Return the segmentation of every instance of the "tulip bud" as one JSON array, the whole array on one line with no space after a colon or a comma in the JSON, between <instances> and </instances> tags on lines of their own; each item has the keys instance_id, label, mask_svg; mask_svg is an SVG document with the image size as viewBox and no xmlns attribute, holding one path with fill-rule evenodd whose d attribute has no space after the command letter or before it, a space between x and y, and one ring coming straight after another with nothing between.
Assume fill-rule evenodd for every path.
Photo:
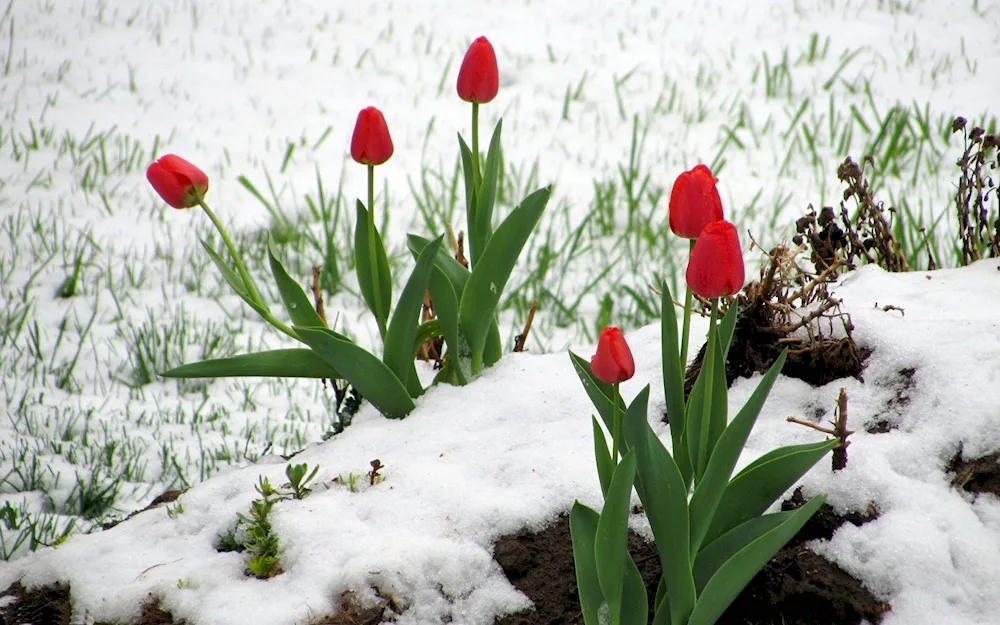
<instances>
[{"instance_id":1,"label":"tulip bud","mask_svg":"<svg viewBox=\"0 0 1000 625\"><path fill-rule=\"evenodd\" d=\"M599 336L597 350L591 361L591 369L596 378L608 384L616 384L630 379L634 374L635 368L632 355L624 336L618 327L604 327Z\"/></svg>"},{"instance_id":2,"label":"tulip bud","mask_svg":"<svg viewBox=\"0 0 1000 625\"><path fill-rule=\"evenodd\" d=\"M490 102L497 96L499 85L499 75L497 61L493 47L485 37L478 37L469 47L464 58L459 71L457 83L457 91L460 98L468 102L473 102L481 104Z\"/></svg>"},{"instance_id":3,"label":"tulip bud","mask_svg":"<svg viewBox=\"0 0 1000 625\"><path fill-rule=\"evenodd\" d=\"M178 156L168 153L148 166L146 174L147 179L159 196L169 205L174 208L181 209L193 207L203 200L207 192L209 184L207 175L193 164Z\"/></svg>"},{"instance_id":4,"label":"tulip bud","mask_svg":"<svg viewBox=\"0 0 1000 625\"><path fill-rule=\"evenodd\" d=\"M394 148L385 119L380 110L374 107L366 107L359 112L351 143L351 155L356 162L366 165L380 165L386 162L393 154Z\"/></svg>"},{"instance_id":5,"label":"tulip bud","mask_svg":"<svg viewBox=\"0 0 1000 625\"><path fill-rule=\"evenodd\" d=\"M736 294L742 289L745 277L745 271L742 253L736 227L728 221L720 220L707 225L697 239L691 252L686 273L687 284L693 292L707 299Z\"/></svg>"},{"instance_id":6,"label":"tulip bud","mask_svg":"<svg viewBox=\"0 0 1000 625\"><path fill-rule=\"evenodd\" d=\"M724 218L721 199L716 186L717 180L707 166L700 164L690 170L681 173L674 182L669 201L669 225L671 230L681 238L696 239L707 224Z\"/></svg>"}]
</instances>

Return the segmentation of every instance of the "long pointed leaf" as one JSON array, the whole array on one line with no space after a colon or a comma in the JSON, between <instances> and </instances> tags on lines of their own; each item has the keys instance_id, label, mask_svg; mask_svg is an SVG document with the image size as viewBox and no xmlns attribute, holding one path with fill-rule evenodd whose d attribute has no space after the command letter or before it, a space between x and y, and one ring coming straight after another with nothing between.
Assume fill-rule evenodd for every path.
<instances>
[{"instance_id":1,"label":"long pointed leaf","mask_svg":"<svg viewBox=\"0 0 1000 625\"><path fill-rule=\"evenodd\" d=\"M440 247L436 256L435 265L449 280L457 297L460 300L470 274L469 270L452 257L445 248ZM407 238L408 246L415 259L419 254L432 241L418 235L410 234Z\"/></svg>"},{"instance_id":2,"label":"long pointed leaf","mask_svg":"<svg viewBox=\"0 0 1000 625\"><path fill-rule=\"evenodd\" d=\"M680 364L678 325L672 297L668 284L664 281L661 287L661 352L664 394L671 436L673 456L686 484L691 484L691 474L690 456L683 437L685 424L684 372Z\"/></svg>"},{"instance_id":3,"label":"long pointed leaf","mask_svg":"<svg viewBox=\"0 0 1000 625\"><path fill-rule=\"evenodd\" d=\"M787 355L787 349L779 356L740 411L724 431L716 445L704 475L692 495L689 506L691 517L691 554L698 553L735 466L763 405L781 371Z\"/></svg>"},{"instance_id":4,"label":"long pointed leaf","mask_svg":"<svg viewBox=\"0 0 1000 625\"><path fill-rule=\"evenodd\" d=\"M620 620L621 625L648 625L648 598L644 581L638 568L628 552L624 553L624 572L622 592L622 600Z\"/></svg>"},{"instance_id":5,"label":"long pointed leaf","mask_svg":"<svg viewBox=\"0 0 1000 625\"><path fill-rule=\"evenodd\" d=\"M270 241L268 241L268 254L271 270L286 310L294 326L322 327L326 325L314 308L312 303L303 290L288 274L276 256Z\"/></svg>"},{"instance_id":6,"label":"long pointed leaf","mask_svg":"<svg viewBox=\"0 0 1000 625\"><path fill-rule=\"evenodd\" d=\"M796 511L781 524L752 542L726 561L708 581L703 591L687 625L714 625L732 602L751 580L766 564L801 528L824 502L823 495L818 495Z\"/></svg>"},{"instance_id":7,"label":"long pointed leaf","mask_svg":"<svg viewBox=\"0 0 1000 625\"><path fill-rule=\"evenodd\" d=\"M625 415L623 430L630 449L636 452L638 472L636 487L651 527L660 559L673 623L683 623L694 608L696 597L688 546L689 536L689 521L687 503L687 488L675 462L650 427L644 410L632 409L637 405L647 405L649 386L641 390Z\"/></svg>"},{"instance_id":8,"label":"long pointed leaf","mask_svg":"<svg viewBox=\"0 0 1000 625\"><path fill-rule=\"evenodd\" d=\"M392 285L388 262L384 246L379 233L375 230L375 241L369 241L369 231L368 220L372 218L371 214L360 200L357 200L357 218L355 230L355 262L359 286L364 300L375 317L383 334L388 322ZM372 266L369 254L374 247L376 276L372 274ZM379 298L376 303L374 286L377 282Z\"/></svg>"},{"instance_id":9,"label":"long pointed leaf","mask_svg":"<svg viewBox=\"0 0 1000 625\"><path fill-rule=\"evenodd\" d=\"M598 412L605 426L610 432L613 428L613 411L616 402L619 407L625 405L623 400L614 386L597 379L593 374L589 362L570 351L569 356L576 372L584 388Z\"/></svg>"},{"instance_id":10,"label":"long pointed leaf","mask_svg":"<svg viewBox=\"0 0 1000 625\"><path fill-rule=\"evenodd\" d=\"M459 132L458 137L460 149L460 156L462 164L466 195L466 216L467 232L470 249L470 256L477 260L480 252L478 248L479 239L475 230L478 222L476 213L478 204L476 197L474 180L473 157L470 148Z\"/></svg>"},{"instance_id":11,"label":"long pointed leaf","mask_svg":"<svg viewBox=\"0 0 1000 625\"><path fill-rule=\"evenodd\" d=\"M158 374L166 378L204 378L257 376L270 377L283 377L339 379L340 375L333 367L312 350L299 348L281 349L185 364Z\"/></svg>"},{"instance_id":12,"label":"long pointed leaf","mask_svg":"<svg viewBox=\"0 0 1000 625\"><path fill-rule=\"evenodd\" d=\"M209 255L213 262L220 271L226 281L238 296L262 317L266 318L269 312L266 306L251 299L244 283L242 279L236 271L229 267L221 257L203 240L201 242L203 247Z\"/></svg>"},{"instance_id":13,"label":"long pointed leaf","mask_svg":"<svg viewBox=\"0 0 1000 625\"><path fill-rule=\"evenodd\" d=\"M420 386L414 372L412 383L416 383L416 387L411 387L411 372L414 368L414 354L413 347L417 332L419 316L431 271L434 267L435 256L443 239L443 235L436 239L420 253L414 268L401 293L385 336L383 360L396 376L410 391L411 397L414 390Z\"/></svg>"},{"instance_id":14,"label":"long pointed leaf","mask_svg":"<svg viewBox=\"0 0 1000 625\"><path fill-rule=\"evenodd\" d=\"M492 221L499 174L500 158L500 140L502 124L502 120L498 120L489 145L485 167L480 187L476 199L475 227L474 232L479 241L477 247L480 252L484 251L490 239L492 232ZM481 256L477 255L472 258L473 271Z\"/></svg>"},{"instance_id":15,"label":"long pointed leaf","mask_svg":"<svg viewBox=\"0 0 1000 625\"><path fill-rule=\"evenodd\" d=\"M636 460L634 452L629 451L625 455L613 474L604 507L599 518L595 540L595 560L601 591L610 609L613 623L619 623L622 604L625 562L627 557L628 521L632 488L635 476Z\"/></svg>"},{"instance_id":16,"label":"long pointed leaf","mask_svg":"<svg viewBox=\"0 0 1000 625\"><path fill-rule=\"evenodd\" d=\"M598 513L577 501L571 509L569 518L578 592L585 625L599 625L599 612L604 600L598 577L595 555L595 541L599 517Z\"/></svg>"},{"instance_id":17,"label":"long pointed leaf","mask_svg":"<svg viewBox=\"0 0 1000 625\"><path fill-rule=\"evenodd\" d=\"M595 457L602 493L606 498L615 466L609 451L604 433L596 419L592 416L592 421L595 452Z\"/></svg>"},{"instance_id":18,"label":"long pointed leaf","mask_svg":"<svg viewBox=\"0 0 1000 625\"><path fill-rule=\"evenodd\" d=\"M463 345L460 334L458 314L458 300L451 282L439 267L435 266L430 275L428 282L435 313L440 323L441 331L448 349L449 357L452 364L456 382L460 385L467 385L467 378L463 369L458 361L462 358L468 361L468 354L463 355L461 351Z\"/></svg>"},{"instance_id":19,"label":"long pointed leaf","mask_svg":"<svg viewBox=\"0 0 1000 625\"><path fill-rule=\"evenodd\" d=\"M414 409L414 403L403 384L381 360L353 343L338 338L336 334L325 328L295 328L301 339L337 370L343 373L344 378L365 398L387 418L402 418Z\"/></svg>"},{"instance_id":20,"label":"long pointed leaf","mask_svg":"<svg viewBox=\"0 0 1000 625\"><path fill-rule=\"evenodd\" d=\"M490 325L495 322L496 307L522 249L543 211L551 193L551 187L545 187L529 195L501 224L491 238L478 263L473 268L460 299L460 323L472 351L473 369L477 370L481 364Z\"/></svg>"},{"instance_id":21,"label":"long pointed leaf","mask_svg":"<svg viewBox=\"0 0 1000 625\"><path fill-rule=\"evenodd\" d=\"M794 514L794 511L767 514L753 518L734 528L703 548L695 558L693 570L697 592L700 594L709 580L721 566L735 554L758 538L781 524Z\"/></svg>"},{"instance_id":22,"label":"long pointed leaf","mask_svg":"<svg viewBox=\"0 0 1000 625\"><path fill-rule=\"evenodd\" d=\"M811 444L783 447L768 453L739 473L726 487L704 541L711 542L726 532L749 519L760 515L835 446L837 440L832 439Z\"/></svg>"}]
</instances>

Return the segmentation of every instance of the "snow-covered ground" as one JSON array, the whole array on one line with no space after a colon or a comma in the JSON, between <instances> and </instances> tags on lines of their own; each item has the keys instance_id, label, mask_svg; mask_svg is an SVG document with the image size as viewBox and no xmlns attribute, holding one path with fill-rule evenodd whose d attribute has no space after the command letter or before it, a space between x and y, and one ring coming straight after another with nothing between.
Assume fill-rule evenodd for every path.
<instances>
[{"instance_id":1,"label":"snow-covered ground","mask_svg":"<svg viewBox=\"0 0 1000 625\"><path fill-rule=\"evenodd\" d=\"M346 148L358 109L375 104L385 112L397 152L378 172L390 249L401 250L406 231L428 234L418 208L423 173L453 175L456 131L468 135L468 107L454 95L454 77L469 40L483 33L493 41L501 66L501 94L483 110L487 126L503 116L506 163L537 186L554 182L553 205L535 237L552 236L554 248L593 211L594 188L619 180L618 166L628 163L634 121L641 137L639 174L666 191L676 174L703 160L718 170L727 217L767 247L792 234L789 224L809 205L840 201L835 168L847 155L877 154L879 194L949 232L960 137L946 132L955 114L983 124L997 115L1000 89L990 70L1000 66L1000 6L986 2L655 2L278 2L10 2L0 20L0 407L0 503L50 528L43 542L53 542L71 519L82 526L140 508L165 489L190 487L173 517L163 507L102 531L0 563L0 585L70 580L76 607L97 620L128 619L151 592L177 617L200 623L295 623L331 611L341 592L379 586L410 606L399 622L490 622L492 614L526 605L491 559L490 542L507 531L543 525L578 499L599 505L587 400L561 347L592 352L584 326L562 323L553 307L542 304L531 354L510 355L468 388L433 388L404 421L386 421L366 405L344 432L320 444L330 425L330 396L315 383L227 380L201 385L142 379L143 361L157 371L201 356L214 340L225 354L287 345L225 292L196 240L209 231L203 214L166 208L149 190L142 172L154 153L175 152L202 166L211 177L210 203L246 242L272 223L268 212L236 179L243 174L267 196L267 175L287 211L304 211L319 173L328 192L342 184L348 207L363 190L363 169L350 161ZM876 504L880 518L857 529L849 524L818 549L894 605L886 624L1000 622L1000 502L987 494L974 499L951 487L943 466L961 449L967 459L1000 450L1000 270L993 259L963 269L890 276L870 267L846 277L836 291L854 320L858 342L874 349L861 382L843 379L818 390L792 379L779 380L742 462L780 444L816 439L817 433L783 421L831 407L841 386L848 388L854 435L848 470L832 475L824 462L802 481L807 493L825 492L838 512ZM271 454L307 448L292 461L320 465L319 485L308 498L275 506L284 574L265 582L243 576L243 555L215 552L215 541L250 504L259 475L284 482L281 458L261 453L272 442ZM619 203L608 232L543 283L568 302L610 262L616 267L580 304L578 316L593 328L604 295L622 284L641 288L674 262L656 242L623 260L617 245L631 221ZM626 326L640 369L625 394L653 382L652 414L659 410L657 329L636 326L619 299L609 321ZM344 290L327 307L364 346L378 346L346 265ZM330 482L341 474L366 472L374 457L385 463L385 482L353 493ZM643 195L638 218L662 234L666 202ZM903 369L915 369L906 402L892 402ZM80 278L72 298L53 297L77 264ZM886 434L866 434L861 424L882 418L900 426ZM743 401L756 381L740 380L730 395L734 405ZM322 261L291 245L283 252L305 266ZM19 534L0 518L5 554ZM532 271L536 255L526 258L512 285ZM398 281L411 261L400 253Z\"/></svg>"}]
</instances>

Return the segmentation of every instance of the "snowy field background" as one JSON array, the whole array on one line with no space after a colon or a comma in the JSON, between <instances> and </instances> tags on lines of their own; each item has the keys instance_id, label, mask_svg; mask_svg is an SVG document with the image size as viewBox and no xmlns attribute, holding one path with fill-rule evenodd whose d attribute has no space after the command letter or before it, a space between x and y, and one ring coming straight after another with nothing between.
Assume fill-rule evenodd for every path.
<instances>
[{"instance_id":1,"label":"snowy field background","mask_svg":"<svg viewBox=\"0 0 1000 625\"><path fill-rule=\"evenodd\" d=\"M659 275L677 281L681 246L666 234L666 198L675 175L701 161L717 172L727 217L766 248L792 235L791 224L808 209L840 201L836 167L847 156L876 155L876 193L944 241L954 238L953 193L961 136L949 133L954 115L994 125L1000 93L1000 6L987 2L534 2L76 2L15 1L0 14L0 406L0 501L3 556L0 584L74 578L74 600L98 618L125 618L148 592L161 594L166 608L197 623L227 622L206 610L206 597L273 596L260 623L298 622L326 610L344 588L365 589L375 553L401 594L410 593L412 622L489 622L489 613L520 601L489 559L489 543L503 530L543 523L578 497L594 505L598 492L589 454L589 409L563 349L589 354L596 329L606 321L626 327L634 348L656 340L646 284ZM384 111L397 151L377 172L385 234L398 281L411 267L403 235L461 221L453 190L457 132L468 133L468 108L453 93L457 69L469 41L482 33L491 38L501 66L501 94L483 110L486 126L503 116L506 206L539 185L554 183L555 195L503 302L504 337L517 333L531 299L542 302L526 355L509 358L470 389L435 389L405 422L386 422L366 406L345 433L296 457L323 466L322 479L365 470L373 453L388 465L388 489L359 495L321 493L276 518L287 551L285 574L267 583L244 579L236 556L210 549L219 525L247 507L259 474L282 475L281 465L231 468L303 449L331 429L331 396L315 383L248 379L199 383L156 380L155 372L192 360L285 345L224 288L197 241L211 234L203 214L169 209L149 190L142 173L154 156L173 151L203 167L212 180L208 199L264 277L263 232L287 218L296 232L322 233L309 201L341 207L363 193L364 169L351 162L346 149L358 109L373 104ZM822 551L891 600L893 623L996 623L1000 506L988 496L968 502L950 489L942 467L960 446L970 458L1000 449L996 261L953 272L888 277L866 269L839 293L875 353L864 386L848 380L853 415L873 417L885 408L888 380L901 368L916 367L917 391L894 434L858 438L842 478L816 469L805 484L844 510L873 500L889 514L862 528L846 528ZM783 424L784 416L832 404L839 382L821 390L783 379L745 459L810 432ZM356 291L347 243L354 212L342 207L332 247L343 281L326 306L343 331L374 348L379 340ZM168 488L188 488L217 473L227 474L185 494L185 515L144 518L28 558L23 528L34 528L43 543L133 511ZM287 237L279 247L302 284L322 255L303 238ZM426 579L454 581L459 603L447 606ZM641 379L656 379L656 354L637 349ZM905 318L873 310L875 302L905 307ZM343 542L332 541L330 518L344 519ZM258 189L271 210L236 179L242 175ZM439 452L456 458L450 469L435 469ZM731 400L738 403L754 382L741 381ZM147 566L183 559L137 580Z\"/></svg>"}]
</instances>

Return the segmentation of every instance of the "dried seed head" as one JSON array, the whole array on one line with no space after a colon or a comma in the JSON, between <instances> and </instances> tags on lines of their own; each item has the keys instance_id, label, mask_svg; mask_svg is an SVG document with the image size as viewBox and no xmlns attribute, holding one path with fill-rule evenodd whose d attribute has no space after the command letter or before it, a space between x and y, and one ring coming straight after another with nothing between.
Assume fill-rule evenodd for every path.
<instances>
[{"instance_id":1,"label":"dried seed head","mask_svg":"<svg viewBox=\"0 0 1000 625\"><path fill-rule=\"evenodd\" d=\"M959 116L954 119L952 123L952 132L957 132L964 129L967 124L967 120L963 117Z\"/></svg>"}]
</instances>

